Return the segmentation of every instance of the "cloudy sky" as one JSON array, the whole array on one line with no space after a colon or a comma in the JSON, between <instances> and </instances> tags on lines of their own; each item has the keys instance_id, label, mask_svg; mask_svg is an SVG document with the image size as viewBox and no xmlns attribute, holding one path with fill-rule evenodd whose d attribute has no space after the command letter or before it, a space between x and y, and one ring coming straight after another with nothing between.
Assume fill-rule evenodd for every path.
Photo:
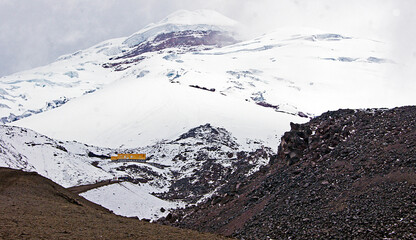
<instances>
[{"instance_id":1,"label":"cloudy sky","mask_svg":"<svg viewBox=\"0 0 416 240\"><path fill-rule=\"evenodd\" d=\"M0 76L46 64L52 62L61 55L89 47L101 41L112 38L128 36L150 23L159 21L169 14L177 10L213 9L240 22L245 26L244 35L248 37L253 36L285 26L299 26L312 27L343 34L382 40L392 45L394 55L409 62L416 61L416 1L408 0L291 0L133 0L0 0Z\"/></svg>"}]
</instances>

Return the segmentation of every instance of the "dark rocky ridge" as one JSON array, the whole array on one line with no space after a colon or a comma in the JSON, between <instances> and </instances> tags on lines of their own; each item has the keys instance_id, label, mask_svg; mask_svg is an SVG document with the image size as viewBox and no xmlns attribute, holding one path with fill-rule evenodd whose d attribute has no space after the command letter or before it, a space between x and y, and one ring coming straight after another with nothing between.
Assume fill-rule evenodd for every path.
<instances>
[{"instance_id":1,"label":"dark rocky ridge","mask_svg":"<svg viewBox=\"0 0 416 240\"><path fill-rule=\"evenodd\" d=\"M176 211L171 218L160 221L169 224L205 231L214 232L243 239L306 239L326 238L349 239L383 239L415 239L416 233L416 106L391 109L351 110L341 110L325 113L305 124L291 124L292 129L283 136L277 156L271 158L269 165L247 179L231 179L217 194L204 203L197 206Z\"/></svg>"},{"instance_id":2,"label":"dark rocky ridge","mask_svg":"<svg viewBox=\"0 0 416 240\"><path fill-rule=\"evenodd\" d=\"M154 39L144 41L134 46L128 51L119 56L110 59L111 62L101 65L105 68L113 68L117 71L121 71L129 68L131 64L136 64L146 58L142 56L142 54L150 52L156 52L170 48L176 48L178 52L185 51L195 51L195 47L201 46L212 47L220 47L233 44L237 42L229 33L220 31L208 30L203 31L189 30L181 31L158 34Z\"/></svg>"},{"instance_id":3,"label":"dark rocky ridge","mask_svg":"<svg viewBox=\"0 0 416 240\"><path fill-rule=\"evenodd\" d=\"M169 144L177 144L190 147L190 149L186 149L173 157L172 161L178 162L187 162L191 164L181 168L181 172L187 172L190 168L194 168L189 174L183 175L180 171L171 173L175 176L167 192L159 193L155 193L154 195L163 199L170 200L179 200L184 201L190 204L195 204L205 195L213 192L228 182L232 182L238 179L243 179L252 172L263 161L269 158L274 153L270 148L262 147L252 151L238 151L239 146L233 137L225 128L215 127L209 124L205 124L191 129ZM229 166L224 166L224 162L229 162Z\"/></svg>"},{"instance_id":4,"label":"dark rocky ridge","mask_svg":"<svg viewBox=\"0 0 416 240\"><path fill-rule=\"evenodd\" d=\"M134 57L142 54L148 52L154 52L162 50L168 48L173 48L188 47L204 45L207 46L214 46L219 47L232 44L236 42L233 38L226 33L225 32L209 30L203 31L188 30L184 31L172 32L166 33L162 33L158 35L151 41L145 41L134 46L132 50L114 59L122 59Z\"/></svg>"}]
</instances>

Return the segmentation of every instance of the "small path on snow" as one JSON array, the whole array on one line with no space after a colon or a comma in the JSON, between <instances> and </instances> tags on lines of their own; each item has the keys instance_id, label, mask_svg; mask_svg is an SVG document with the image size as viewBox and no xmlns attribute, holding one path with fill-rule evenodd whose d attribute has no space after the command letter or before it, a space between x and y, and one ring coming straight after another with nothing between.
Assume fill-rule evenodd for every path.
<instances>
[{"instance_id":1,"label":"small path on snow","mask_svg":"<svg viewBox=\"0 0 416 240\"><path fill-rule=\"evenodd\" d=\"M106 180L104 181L98 182L93 184L89 184L78 186L71 187L67 188L67 189L76 194L79 194L88 191L92 189L97 188L108 185L121 182L122 181L114 180Z\"/></svg>"}]
</instances>

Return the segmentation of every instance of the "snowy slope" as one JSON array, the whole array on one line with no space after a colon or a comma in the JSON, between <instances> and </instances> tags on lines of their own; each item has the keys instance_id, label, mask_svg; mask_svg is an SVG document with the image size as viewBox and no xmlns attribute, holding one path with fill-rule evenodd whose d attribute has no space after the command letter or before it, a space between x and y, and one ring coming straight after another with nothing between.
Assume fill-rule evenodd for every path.
<instances>
[{"instance_id":1,"label":"snowy slope","mask_svg":"<svg viewBox=\"0 0 416 240\"><path fill-rule=\"evenodd\" d=\"M135 147L152 144L162 139L171 139L177 137L185 131L195 126L208 122L225 128L232 132L237 138L241 139L240 143L244 144L247 138L254 139L258 138L267 141L271 145L276 145L278 140L290 121L299 121L299 117L281 113L277 113L271 109L260 107L249 102L224 96L221 94L200 90L177 84L171 84L165 76L149 73L146 77L139 80L127 78L103 88L99 91L82 98L76 99L58 109L14 123L31 128L57 138L72 139L96 145L116 147L120 146ZM47 126L42 123L46 117L51 124Z\"/></svg>"},{"instance_id":2,"label":"snowy slope","mask_svg":"<svg viewBox=\"0 0 416 240\"><path fill-rule=\"evenodd\" d=\"M177 208L186 206L182 203L163 200L148 193L155 189L151 187L146 188L139 185L127 182L123 182L91 190L80 195L89 200L113 211L115 214L130 217L138 217L144 219L156 220L169 214L169 209Z\"/></svg>"},{"instance_id":3,"label":"snowy slope","mask_svg":"<svg viewBox=\"0 0 416 240\"><path fill-rule=\"evenodd\" d=\"M113 175L93 166L92 162L97 160L87 155L91 152L101 155L110 153L110 149L102 149L75 142L64 142L55 140L27 129L0 125L0 166L29 171L36 171L41 175L50 179L65 187L93 183L96 181L111 179Z\"/></svg>"},{"instance_id":4,"label":"snowy slope","mask_svg":"<svg viewBox=\"0 0 416 240\"><path fill-rule=\"evenodd\" d=\"M120 40L114 39L98 45L86 50L77 52L67 56L63 56L53 63L45 66L22 72L0 78L0 123L5 123L9 122L58 107L63 104L72 99L92 92L113 81L119 77L116 73L110 74L111 70L101 67L102 62L107 60L109 55L111 55L111 49L113 45L119 45Z\"/></svg>"}]
</instances>

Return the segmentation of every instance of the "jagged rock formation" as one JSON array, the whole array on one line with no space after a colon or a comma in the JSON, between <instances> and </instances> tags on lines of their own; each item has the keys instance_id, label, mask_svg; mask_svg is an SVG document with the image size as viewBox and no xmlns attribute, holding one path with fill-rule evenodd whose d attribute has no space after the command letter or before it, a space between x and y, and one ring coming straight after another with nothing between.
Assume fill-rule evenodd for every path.
<instances>
[{"instance_id":1,"label":"jagged rock formation","mask_svg":"<svg viewBox=\"0 0 416 240\"><path fill-rule=\"evenodd\" d=\"M170 224L206 231L215 232L243 239L279 239L354 238L358 239L371 238L393 238L412 239L416 237L415 215L416 211L416 117L416 107L402 107L389 110L383 109L359 110L341 110L325 113L305 124L291 124L292 129L282 137L278 155L270 160L270 164L246 180L229 182L218 194L199 206L178 211Z\"/></svg>"}]
</instances>

